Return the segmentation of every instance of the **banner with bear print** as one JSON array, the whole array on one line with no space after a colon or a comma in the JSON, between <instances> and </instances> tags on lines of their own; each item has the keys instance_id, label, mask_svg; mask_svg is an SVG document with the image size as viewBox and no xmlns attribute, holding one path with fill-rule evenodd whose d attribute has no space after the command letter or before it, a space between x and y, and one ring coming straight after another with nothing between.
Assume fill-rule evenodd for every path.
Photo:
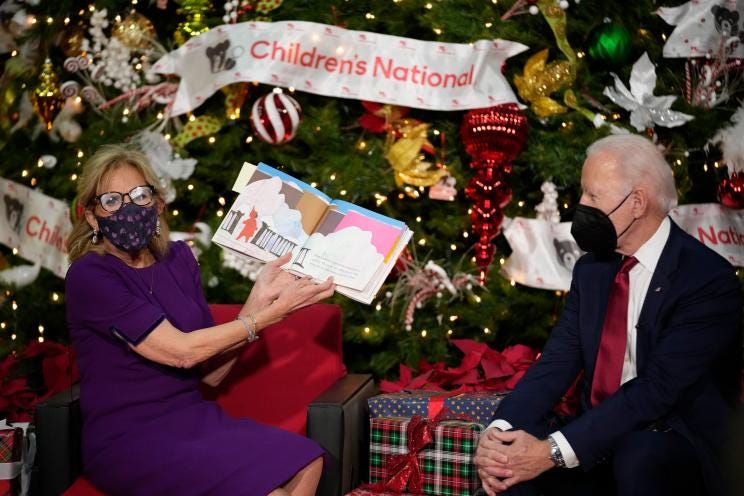
<instances>
[{"instance_id":1,"label":"banner with bear print","mask_svg":"<svg viewBox=\"0 0 744 496\"><path fill-rule=\"evenodd\" d=\"M526 286L544 289L567 291L570 285L574 264L583 253L580 249L570 233L571 222L563 222L557 223L544 220L518 217L510 220L505 218L503 232L512 250L512 254L501 268L501 274L506 278Z\"/></svg>"},{"instance_id":2,"label":"banner with bear print","mask_svg":"<svg viewBox=\"0 0 744 496\"><path fill-rule=\"evenodd\" d=\"M724 52L730 57L740 58L744 57L744 25L739 26L744 19L744 0L693 0L685 4L674 7L661 7L657 10L657 14L670 25L676 26L663 47L663 56L669 58L677 58L714 57Z\"/></svg>"},{"instance_id":3,"label":"banner with bear print","mask_svg":"<svg viewBox=\"0 0 744 496\"><path fill-rule=\"evenodd\" d=\"M570 234L571 222L554 223L549 221L517 217L513 219L505 219L503 232L512 250L512 254L501 268L501 274L506 278L526 286L544 289L567 291L570 287L573 267L578 258L583 254ZM734 266L744 266L744 210L730 209L716 203L692 204L675 207L668 215L681 228L730 262Z\"/></svg>"},{"instance_id":4,"label":"banner with bear print","mask_svg":"<svg viewBox=\"0 0 744 496\"><path fill-rule=\"evenodd\" d=\"M433 110L460 110L485 107L518 101L501 69L506 59L528 49L524 44L503 40L481 40L467 44L431 42L361 31L353 31L334 26L302 21L278 22L248 22L218 26L195 38L159 59L151 69L154 73L179 75L181 80L170 110L171 115L179 115L195 109L220 88L236 82L257 82L326 96L356 99Z\"/></svg>"},{"instance_id":5,"label":"banner with bear print","mask_svg":"<svg viewBox=\"0 0 744 496\"><path fill-rule=\"evenodd\" d=\"M16 248L20 256L50 270L60 277L64 277L68 267L67 252L65 242L72 229L69 213L69 206L64 202L53 198L15 182L0 178L0 237L0 243L12 248Z\"/></svg>"}]
</instances>

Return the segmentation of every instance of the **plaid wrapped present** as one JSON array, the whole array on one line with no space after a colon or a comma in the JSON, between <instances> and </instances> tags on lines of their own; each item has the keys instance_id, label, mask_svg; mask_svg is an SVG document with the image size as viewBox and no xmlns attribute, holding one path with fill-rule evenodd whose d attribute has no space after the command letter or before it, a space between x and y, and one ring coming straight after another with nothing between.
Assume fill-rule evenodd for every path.
<instances>
[{"instance_id":1,"label":"plaid wrapped present","mask_svg":"<svg viewBox=\"0 0 744 496\"><path fill-rule=\"evenodd\" d=\"M426 420L414 415L413 419L389 418L370 418L370 482L373 486L369 488L382 491L393 490L400 492L407 488L412 493L452 496L474 496L482 485L472 461L483 426L472 422L445 420Z\"/></svg>"},{"instance_id":2,"label":"plaid wrapped present","mask_svg":"<svg viewBox=\"0 0 744 496\"><path fill-rule=\"evenodd\" d=\"M416 496L409 493L402 493L382 492L366 489L361 487L353 490L344 496Z\"/></svg>"},{"instance_id":3,"label":"plaid wrapped present","mask_svg":"<svg viewBox=\"0 0 744 496\"><path fill-rule=\"evenodd\" d=\"M506 393L488 392L469 392L465 393L422 390L405 390L398 392L377 395L368 399L368 403L371 417L408 418L417 415L428 418L433 418L445 407L457 414L466 414L471 417L474 422L487 426L491 421L496 409Z\"/></svg>"},{"instance_id":4,"label":"plaid wrapped present","mask_svg":"<svg viewBox=\"0 0 744 496\"><path fill-rule=\"evenodd\" d=\"M20 477L22 465L23 438L24 434L23 429L19 427L10 427L4 424L0 428L0 496L16 494L20 491Z\"/></svg>"}]
</instances>

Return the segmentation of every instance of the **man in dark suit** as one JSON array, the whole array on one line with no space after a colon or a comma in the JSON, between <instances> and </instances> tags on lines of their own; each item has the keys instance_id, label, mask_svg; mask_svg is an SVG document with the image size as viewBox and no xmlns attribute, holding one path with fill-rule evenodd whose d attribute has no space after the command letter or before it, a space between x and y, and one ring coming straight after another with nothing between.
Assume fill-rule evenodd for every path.
<instances>
[{"instance_id":1,"label":"man in dark suit","mask_svg":"<svg viewBox=\"0 0 744 496\"><path fill-rule=\"evenodd\" d=\"M678 202L672 172L655 145L638 135L604 137L589 147L582 171L582 197L573 220L572 234L586 254L576 263L566 306L540 357L499 407L492 423L482 436L474 459L487 494L595 494L642 495L725 494L720 460L728 440L727 422L737 397L741 354L740 320L742 304L739 281L731 264L677 227L666 215ZM583 371L581 412L563 426L548 426L547 415L579 373Z\"/></svg>"}]
</instances>

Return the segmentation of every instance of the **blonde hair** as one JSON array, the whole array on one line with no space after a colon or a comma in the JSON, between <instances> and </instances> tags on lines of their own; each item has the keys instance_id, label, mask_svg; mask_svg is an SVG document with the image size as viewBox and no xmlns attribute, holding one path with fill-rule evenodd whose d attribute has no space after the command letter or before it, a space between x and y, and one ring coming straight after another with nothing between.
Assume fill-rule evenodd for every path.
<instances>
[{"instance_id":1,"label":"blonde hair","mask_svg":"<svg viewBox=\"0 0 744 496\"><path fill-rule=\"evenodd\" d=\"M99 188L110 178L111 174L121 166L128 165L138 170L149 184L154 186L157 194L156 200L164 198L159 179L151 167L147 158L143 153L123 145L104 145L88 160L78 181L77 196L77 203L87 211L95 208L94 199ZM92 239L93 232L83 213L74 222L71 233L67 239L67 247L70 263L90 252L105 253L102 243L93 244ZM167 253L169 242L169 231L163 212L159 215L160 227L160 235L153 237L148 246L155 257L159 258Z\"/></svg>"}]
</instances>

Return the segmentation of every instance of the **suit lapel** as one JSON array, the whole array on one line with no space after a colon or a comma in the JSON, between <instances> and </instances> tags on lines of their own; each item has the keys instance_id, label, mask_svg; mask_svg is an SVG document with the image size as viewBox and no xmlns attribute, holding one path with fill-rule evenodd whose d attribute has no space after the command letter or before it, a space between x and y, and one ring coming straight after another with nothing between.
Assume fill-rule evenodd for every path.
<instances>
[{"instance_id":1,"label":"suit lapel","mask_svg":"<svg viewBox=\"0 0 744 496\"><path fill-rule=\"evenodd\" d=\"M637 370L640 371L644 369L654 338L659 330L656 324L661 306L671 289L670 278L677 268L683 233L671 219L671 225L669 238L661 254L655 270L652 276L639 318L637 325L637 342L636 346L637 358Z\"/></svg>"}]
</instances>

